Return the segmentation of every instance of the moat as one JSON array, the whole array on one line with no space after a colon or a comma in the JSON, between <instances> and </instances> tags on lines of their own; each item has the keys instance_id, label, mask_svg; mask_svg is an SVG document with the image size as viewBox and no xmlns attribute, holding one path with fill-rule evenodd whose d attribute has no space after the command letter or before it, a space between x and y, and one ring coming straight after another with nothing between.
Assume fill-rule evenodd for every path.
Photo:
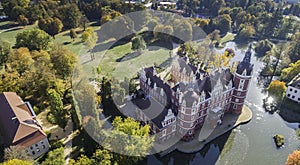
<instances>
[{"instance_id":1,"label":"moat","mask_svg":"<svg viewBox=\"0 0 300 165\"><path fill-rule=\"evenodd\" d=\"M200 164L231 164L229 165L237 164L250 165L255 164L259 165L268 164L284 164L289 153L299 148L300 146L300 141L298 140L294 129L298 127L300 123L289 123L285 121L276 113L270 114L263 109L263 98L267 97L263 90L263 84L259 77L259 72L263 64L258 58L254 56L251 61L254 65L254 71L246 101L246 105L252 110L253 116L251 122L240 126L214 140L205 146L201 151L191 154L185 154L178 151L175 151L167 155L162 157L155 155L148 156L146 160L140 163L143 164ZM233 42L228 42L224 48L216 51L223 52L227 48L234 48L235 54L234 61L241 61L247 48L247 45L243 47L238 46ZM286 143L283 148L277 149L272 138L276 134L281 134L285 137Z\"/></svg>"}]
</instances>

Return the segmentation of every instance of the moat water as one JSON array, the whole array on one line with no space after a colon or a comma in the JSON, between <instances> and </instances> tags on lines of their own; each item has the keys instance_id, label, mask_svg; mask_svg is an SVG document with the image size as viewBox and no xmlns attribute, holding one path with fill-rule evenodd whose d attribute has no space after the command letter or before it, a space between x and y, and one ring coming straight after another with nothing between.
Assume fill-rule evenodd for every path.
<instances>
[{"instance_id":1,"label":"moat water","mask_svg":"<svg viewBox=\"0 0 300 165\"><path fill-rule=\"evenodd\" d=\"M298 140L295 131L295 129L299 127L299 123L289 123L285 121L276 113L270 114L263 109L263 100L266 96L263 90L263 86L259 77L259 72L263 66L263 63L255 56L253 51L252 62L254 65L254 70L253 75L247 96L246 105L253 111L253 118L249 123L242 125L211 142L205 148L198 152L191 154L186 154L176 151L173 152L163 157L160 157L156 155L151 155L144 161L140 164L158 165L162 165L166 164L171 165L186 165L184 164L197 165L201 164L206 165L214 165L212 164L225 165L283 165L287 158L288 154L297 149L300 148L300 140ZM230 48L234 49L235 53L234 61L239 61L243 59L247 46L239 46L234 42L228 42L224 48L216 51L222 53L226 48ZM276 134L282 134L285 138L286 143L283 148L277 148L272 137Z\"/></svg>"}]
</instances>

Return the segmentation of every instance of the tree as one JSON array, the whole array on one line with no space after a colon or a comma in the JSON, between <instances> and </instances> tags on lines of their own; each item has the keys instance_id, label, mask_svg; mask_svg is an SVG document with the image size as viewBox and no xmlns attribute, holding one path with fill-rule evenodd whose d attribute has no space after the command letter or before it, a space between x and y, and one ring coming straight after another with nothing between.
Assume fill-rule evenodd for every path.
<instances>
[{"instance_id":1,"label":"tree","mask_svg":"<svg viewBox=\"0 0 300 165\"><path fill-rule=\"evenodd\" d=\"M69 34L71 39L72 39L74 42L75 38L77 38L77 34L75 30L73 29L71 29Z\"/></svg>"},{"instance_id":2,"label":"tree","mask_svg":"<svg viewBox=\"0 0 300 165\"><path fill-rule=\"evenodd\" d=\"M33 165L33 163L29 161L16 159L12 159L12 160L5 161L4 163L1 163L1 165Z\"/></svg>"},{"instance_id":3,"label":"tree","mask_svg":"<svg viewBox=\"0 0 300 165\"><path fill-rule=\"evenodd\" d=\"M40 19L38 24L39 28L43 30L49 34L50 35L54 37L57 34L62 31L63 25L62 21L60 19L56 18L50 18L46 19Z\"/></svg>"},{"instance_id":4,"label":"tree","mask_svg":"<svg viewBox=\"0 0 300 165\"><path fill-rule=\"evenodd\" d=\"M28 17L27 19L24 15L19 15L18 20L19 25L24 26L28 25L29 23Z\"/></svg>"},{"instance_id":5,"label":"tree","mask_svg":"<svg viewBox=\"0 0 300 165\"><path fill-rule=\"evenodd\" d=\"M238 33L237 36L236 36L239 41L246 42L253 37L256 32L253 26L251 25L241 25L242 28L241 29Z\"/></svg>"},{"instance_id":6,"label":"tree","mask_svg":"<svg viewBox=\"0 0 300 165\"><path fill-rule=\"evenodd\" d=\"M224 14L219 16L214 20L216 23L216 29L219 29L222 35L223 34L224 34L230 31L232 22L231 18L229 14Z\"/></svg>"},{"instance_id":7,"label":"tree","mask_svg":"<svg viewBox=\"0 0 300 165\"><path fill-rule=\"evenodd\" d=\"M153 31L154 37L154 38L164 41L170 41L171 39L172 34L173 36L173 31L174 31L172 26L168 25L165 26L165 25L160 24L156 26Z\"/></svg>"},{"instance_id":8,"label":"tree","mask_svg":"<svg viewBox=\"0 0 300 165\"><path fill-rule=\"evenodd\" d=\"M91 165L95 164L95 160L93 159L91 159L84 155L81 155L77 161L73 160L74 159L70 160L69 165Z\"/></svg>"},{"instance_id":9,"label":"tree","mask_svg":"<svg viewBox=\"0 0 300 165\"><path fill-rule=\"evenodd\" d=\"M295 150L293 153L289 154L286 162L286 165L299 165L300 163L300 150Z\"/></svg>"},{"instance_id":10,"label":"tree","mask_svg":"<svg viewBox=\"0 0 300 165\"><path fill-rule=\"evenodd\" d=\"M62 147L60 148L58 148L52 151L50 151L47 155L47 159L46 157L45 161L43 161L41 165L63 165L65 163L64 148Z\"/></svg>"},{"instance_id":11,"label":"tree","mask_svg":"<svg viewBox=\"0 0 300 165\"><path fill-rule=\"evenodd\" d=\"M66 119L67 112L63 107L63 103L60 94L55 91L57 90L51 89L49 90L48 91L48 97L51 109L51 114L53 114L55 118L55 122L61 127L64 128L67 122Z\"/></svg>"},{"instance_id":12,"label":"tree","mask_svg":"<svg viewBox=\"0 0 300 165\"><path fill-rule=\"evenodd\" d=\"M97 149L95 153L93 154L92 158L100 165L110 165L114 163L112 163L113 161L113 154L109 151L105 149Z\"/></svg>"},{"instance_id":13,"label":"tree","mask_svg":"<svg viewBox=\"0 0 300 165\"><path fill-rule=\"evenodd\" d=\"M65 47L63 46L57 45L53 45L51 50L50 52L51 62L53 63L53 67L54 67L58 75L64 79L69 78L73 72L73 70L77 61L77 56L71 51Z\"/></svg>"},{"instance_id":14,"label":"tree","mask_svg":"<svg viewBox=\"0 0 300 165\"><path fill-rule=\"evenodd\" d=\"M58 8L59 13L59 17L61 21L62 21L65 28L68 29L75 28L79 26L80 20L82 17L82 15L76 4L72 3L71 4L67 4L62 6Z\"/></svg>"},{"instance_id":15,"label":"tree","mask_svg":"<svg viewBox=\"0 0 300 165\"><path fill-rule=\"evenodd\" d=\"M16 39L16 43L15 47L18 48L22 47L26 47L30 50L47 50L49 47L51 40L50 36L45 32L43 30L37 29L33 29L31 30L26 30L17 34Z\"/></svg>"},{"instance_id":16,"label":"tree","mask_svg":"<svg viewBox=\"0 0 300 165\"><path fill-rule=\"evenodd\" d=\"M295 61L300 60L300 32L298 32L292 37L292 41L288 49L288 55L289 55L292 62L297 62Z\"/></svg>"},{"instance_id":17,"label":"tree","mask_svg":"<svg viewBox=\"0 0 300 165\"><path fill-rule=\"evenodd\" d=\"M146 44L143 38L144 37L142 37L139 35L137 36L133 38L132 37L131 43L132 41L132 45L131 49L134 50L142 50L146 48Z\"/></svg>"},{"instance_id":18,"label":"tree","mask_svg":"<svg viewBox=\"0 0 300 165\"><path fill-rule=\"evenodd\" d=\"M273 97L279 101L281 101L285 94L286 89L286 85L285 82L282 82L278 80L273 80L275 81L272 81L269 85L267 89L269 95Z\"/></svg>"},{"instance_id":19,"label":"tree","mask_svg":"<svg viewBox=\"0 0 300 165\"><path fill-rule=\"evenodd\" d=\"M12 51L9 55L7 62L9 63L8 65L15 70L20 74L24 73L24 72L29 70L33 67L34 61L32 58L32 57L28 48L20 48Z\"/></svg>"},{"instance_id":20,"label":"tree","mask_svg":"<svg viewBox=\"0 0 300 165\"><path fill-rule=\"evenodd\" d=\"M220 30L214 30L213 32L208 35L208 36L211 41L211 42L215 43L213 42L219 42L220 40Z\"/></svg>"},{"instance_id":21,"label":"tree","mask_svg":"<svg viewBox=\"0 0 300 165\"><path fill-rule=\"evenodd\" d=\"M141 127L140 123L131 118L125 118L123 121L121 117L116 117L113 121L112 125L113 125L114 129L110 135L109 134L110 138L107 139L110 141L109 143L114 151L118 151L120 153L126 153L134 155L141 155L139 156L129 156L118 154L114 154L114 158L116 159L118 163L123 164L134 164L144 156L146 156L153 144L154 138L149 136L150 131L150 127L148 125L142 126Z\"/></svg>"},{"instance_id":22,"label":"tree","mask_svg":"<svg viewBox=\"0 0 300 165\"><path fill-rule=\"evenodd\" d=\"M300 73L300 60L296 61L298 62L292 63L289 65L290 66L282 70L280 77L280 79L288 83L289 82L296 76Z\"/></svg>"},{"instance_id":23,"label":"tree","mask_svg":"<svg viewBox=\"0 0 300 165\"><path fill-rule=\"evenodd\" d=\"M267 39L263 40L261 40L256 43L255 48L255 52L260 56L264 56L266 53L267 52L271 50L273 46L273 44Z\"/></svg>"},{"instance_id":24,"label":"tree","mask_svg":"<svg viewBox=\"0 0 300 165\"><path fill-rule=\"evenodd\" d=\"M20 160L29 161L29 162L33 161L32 157L28 155L25 151L24 147L18 146L11 146L9 147L4 149L4 159L7 160L19 159Z\"/></svg>"},{"instance_id":25,"label":"tree","mask_svg":"<svg viewBox=\"0 0 300 165\"><path fill-rule=\"evenodd\" d=\"M7 41L0 40L0 66L6 63L8 56L11 50L11 46L9 42Z\"/></svg>"}]
</instances>

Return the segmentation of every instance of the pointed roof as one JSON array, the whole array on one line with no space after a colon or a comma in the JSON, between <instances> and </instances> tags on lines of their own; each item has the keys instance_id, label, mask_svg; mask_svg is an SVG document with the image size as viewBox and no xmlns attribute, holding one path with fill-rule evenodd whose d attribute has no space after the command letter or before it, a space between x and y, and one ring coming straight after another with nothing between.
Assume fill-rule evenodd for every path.
<instances>
[{"instance_id":1,"label":"pointed roof","mask_svg":"<svg viewBox=\"0 0 300 165\"><path fill-rule=\"evenodd\" d=\"M245 73L247 74L244 76L250 76L252 73L253 68L253 64L251 64L251 58L252 52L251 54L252 47L252 43L251 43L248 48L242 61L238 64L236 72L241 75L243 75L243 72L246 71Z\"/></svg>"},{"instance_id":2,"label":"pointed roof","mask_svg":"<svg viewBox=\"0 0 300 165\"><path fill-rule=\"evenodd\" d=\"M0 95L0 125L3 127L0 132L6 136L6 145L20 145L26 147L28 147L43 139L47 137L38 123L35 118L35 113L30 110L31 106L24 102L16 93L12 92L5 92Z\"/></svg>"}]
</instances>

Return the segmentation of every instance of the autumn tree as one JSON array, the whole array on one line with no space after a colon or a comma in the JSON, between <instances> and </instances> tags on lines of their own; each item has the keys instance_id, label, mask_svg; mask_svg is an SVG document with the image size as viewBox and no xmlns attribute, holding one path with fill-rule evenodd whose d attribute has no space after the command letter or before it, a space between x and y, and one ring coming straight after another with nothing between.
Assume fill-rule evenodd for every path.
<instances>
[{"instance_id":1,"label":"autumn tree","mask_svg":"<svg viewBox=\"0 0 300 165\"><path fill-rule=\"evenodd\" d=\"M278 80L273 80L269 85L267 89L269 95L280 101L284 97L286 89L286 85L285 82L282 82Z\"/></svg>"},{"instance_id":2,"label":"autumn tree","mask_svg":"<svg viewBox=\"0 0 300 165\"><path fill-rule=\"evenodd\" d=\"M28 155L25 151L24 147L18 146L11 146L9 147L4 149L4 159L7 160L11 160L15 159L27 161L31 162L33 161L32 157Z\"/></svg>"},{"instance_id":3,"label":"autumn tree","mask_svg":"<svg viewBox=\"0 0 300 165\"><path fill-rule=\"evenodd\" d=\"M30 50L47 50L49 47L51 40L50 36L44 31L39 29L33 29L29 30L26 30L17 34L16 39L16 43L15 47L18 48L22 47L26 47Z\"/></svg>"},{"instance_id":4,"label":"autumn tree","mask_svg":"<svg viewBox=\"0 0 300 165\"><path fill-rule=\"evenodd\" d=\"M77 56L71 51L65 47L63 46L58 45L54 45L51 50L50 52L51 62L53 63L53 67L54 67L58 75L64 79L68 78L73 72L73 70L77 61Z\"/></svg>"},{"instance_id":5,"label":"autumn tree","mask_svg":"<svg viewBox=\"0 0 300 165\"><path fill-rule=\"evenodd\" d=\"M58 148L52 151L48 152L47 157L41 164L42 165L63 165L65 163L64 148L62 147L60 148Z\"/></svg>"},{"instance_id":6,"label":"autumn tree","mask_svg":"<svg viewBox=\"0 0 300 165\"><path fill-rule=\"evenodd\" d=\"M19 25L24 26L28 25L29 23L28 17L27 19L24 15L19 15L18 20L17 20L19 24Z\"/></svg>"},{"instance_id":7,"label":"autumn tree","mask_svg":"<svg viewBox=\"0 0 300 165\"><path fill-rule=\"evenodd\" d=\"M49 34L50 35L54 37L54 36L62 31L63 25L62 21L60 19L56 18L49 18L45 19L43 18L39 20L38 24L39 28L43 30Z\"/></svg>"},{"instance_id":8,"label":"autumn tree","mask_svg":"<svg viewBox=\"0 0 300 165\"><path fill-rule=\"evenodd\" d=\"M62 99L59 93L52 89L51 88L48 92L48 97L50 104L52 116L53 114L55 118L55 122L61 127L64 128L66 124L66 118L67 112L65 109L64 111Z\"/></svg>"},{"instance_id":9,"label":"autumn tree","mask_svg":"<svg viewBox=\"0 0 300 165\"><path fill-rule=\"evenodd\" d=\"M299 165L300 163L300 150L295 150L293 153L289 154L286 162L286 165Z\"/></svg>"},{"instance_id":10,"label":"autumn tree","mask_svg":"<svg viewBox=\"0 0 300 165\"><path fill-rule=\"evenodd\" d=\"M2 163L0 164L2 165L33 165L33 162L25 160L13 159L11 160L6 161Z\"/></svg>"}]
</instances>

